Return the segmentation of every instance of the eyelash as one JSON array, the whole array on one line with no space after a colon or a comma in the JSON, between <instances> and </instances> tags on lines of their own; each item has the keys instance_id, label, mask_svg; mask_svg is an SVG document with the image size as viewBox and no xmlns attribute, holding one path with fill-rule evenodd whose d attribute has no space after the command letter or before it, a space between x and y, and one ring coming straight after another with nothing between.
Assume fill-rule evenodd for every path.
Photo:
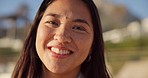
<instances>
[{"instance_id":1,"label":"eyelash","mask_svg":"<svg viewBox=\"0 0 148 78\"><path fill-rule=\"evenodd\" d=\"M44 23L50 24L55 26L59 26L59 24L57 22L53 21L48 21Z\"/></svg>"},{"instance_id":2,"label":"eyelash","mask_svg":"<svg viewBox=\"0 0 148 78\"><path fill-rule=\"evenodd\" d=\"M81 26L73 26L72 29L77 31L84 32L87 30L83 27Z\"/></svg>"}]
</instances>

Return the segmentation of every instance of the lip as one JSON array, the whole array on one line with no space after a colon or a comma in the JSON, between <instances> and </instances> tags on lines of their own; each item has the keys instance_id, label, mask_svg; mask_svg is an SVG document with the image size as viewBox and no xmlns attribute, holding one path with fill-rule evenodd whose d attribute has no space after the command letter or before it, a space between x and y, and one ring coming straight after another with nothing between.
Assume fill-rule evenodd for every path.
<instances>
[{"instance_id":1,"label":"lip","mask_svg":"<svg viewBox=\"0 0 148 78\"><path fill-rule=\"evenodd\" d=\"M67 58L73 54L74 52L64 47L60 46L51 46L47 47L49 51L50 56L54 57L55 58L62 59ZM52 47L57 48L64 50L69 50L70 52L70 54L58 54L52 51L51 49Z\"/></svg>"}]
</instances>

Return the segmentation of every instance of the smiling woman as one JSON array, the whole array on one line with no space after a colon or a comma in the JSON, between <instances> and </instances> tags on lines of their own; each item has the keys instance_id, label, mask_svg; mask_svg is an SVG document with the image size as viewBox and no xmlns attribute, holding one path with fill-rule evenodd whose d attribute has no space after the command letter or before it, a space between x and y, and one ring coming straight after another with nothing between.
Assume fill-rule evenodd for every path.
<instances>
[{"instance_id":1,"label":"smiling woman","mask_svg":"<svg viewBox=\"0 0 148 78\"><path fill-rule=\"evenodd\" d=\"M109 76L107 72L104 57L104 46L103 41L100 21L98 13L96 7L93 2L92 0L44 0L39 9L33 24L30 32L24 44L24 46L23 51L13 73L12 78L109 78Z\"/></svg>"}]
</instances>

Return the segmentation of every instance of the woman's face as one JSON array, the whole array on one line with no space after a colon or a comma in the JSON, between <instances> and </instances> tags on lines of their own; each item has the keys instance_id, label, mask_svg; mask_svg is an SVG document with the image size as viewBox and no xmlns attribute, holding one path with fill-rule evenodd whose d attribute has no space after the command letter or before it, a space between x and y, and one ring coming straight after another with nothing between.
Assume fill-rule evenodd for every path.
<instances>
[{"instance_id":1,"label":"woman's face","mask_svg":"<svg viewBox=\"0 0 148 78\"><path fill-rule=\"evenodd\" d=\"M80 0L56 0L48 6L39 24L37 32L36 43L36 48L38 55L40 58L45 67L51 72L56 73L60 73L75 72L80 70L80 67L82 63L87 57L90 51L91 46L93 41L93 28L89 11L85 4Z\"/></svg>"}]
</instances>

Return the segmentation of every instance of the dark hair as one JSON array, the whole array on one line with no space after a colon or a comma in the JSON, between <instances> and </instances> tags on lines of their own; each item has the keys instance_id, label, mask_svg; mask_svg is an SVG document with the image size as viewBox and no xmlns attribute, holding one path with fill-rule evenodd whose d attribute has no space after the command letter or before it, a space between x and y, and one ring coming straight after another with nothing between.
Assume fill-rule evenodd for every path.
<instances>
[{"instance_id":1,"label":"dark hair","mask_svg":"<svg viewBox=\"0 0 148 78\"><path fill-rule=\"evenodd\" d=\"M42 63L40 59L37 54L36 47L35 49L36 35L38 26L41 19L45 11L49 4L53 2L53 0L43 0L43 1L38 11L34 20L34 22L30 31L30 32L27 37L25 41L23 49L20 57L16 65L12 75L12 78L40 78L42 73ZM100 17L99 17L97 9L93 1L91 0L83 0L81 1L85 2L90 12L92 20L94 32L94 39L92 45L91 52L92 50L90 57L91 55L91 59L92 60L88 61L85 60L81 66L81 71L85 78L109 78L109 76L106 68L104 56L104 44L102 34L102 30L101 26Z\"/></svg>"}]
</instances>

